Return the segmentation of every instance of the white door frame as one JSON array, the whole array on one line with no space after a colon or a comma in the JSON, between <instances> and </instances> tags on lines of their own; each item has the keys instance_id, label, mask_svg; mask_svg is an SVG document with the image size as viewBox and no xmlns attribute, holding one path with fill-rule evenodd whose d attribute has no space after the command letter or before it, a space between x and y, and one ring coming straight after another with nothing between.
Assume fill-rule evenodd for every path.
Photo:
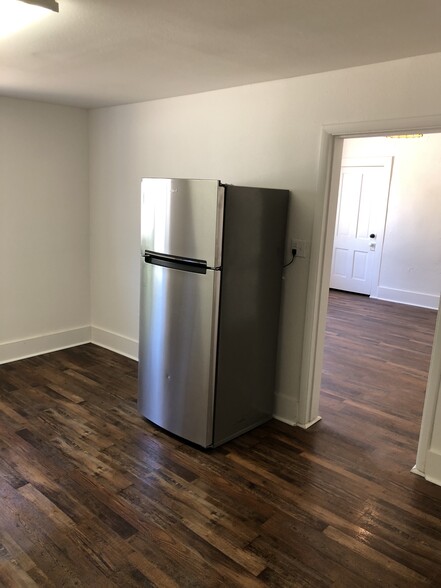
<instances>
[{"instance_id":1,"label":"white door frame","mask_svg":"<svg viewBox=\"0 0 441 588\"><path fill-rule=\"evenodd\" d=\"M417 132L441 132L441 114L428 117L347 123L323 126L322 131L318 175L317 198L314 218L304 335L304 351L302 357L299 408L297 425L306 428L321 419L318 413L323 359L324 343L332 254L338 196L338 185L342 160L343 138L379 136ZM415 472L425 476L426 462L435 428L435 416L437 408L441 408L441 320L439 312L426 393Z\"/></svg>"}]
</instances>

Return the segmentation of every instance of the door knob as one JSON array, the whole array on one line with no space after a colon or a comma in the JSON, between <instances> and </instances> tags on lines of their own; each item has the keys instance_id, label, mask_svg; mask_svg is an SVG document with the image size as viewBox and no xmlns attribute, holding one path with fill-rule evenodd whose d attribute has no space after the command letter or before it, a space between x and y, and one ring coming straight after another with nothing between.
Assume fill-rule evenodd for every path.
<instances>
[{"instance_id":1,"label":"door knob","mask_svg":"<svg viewBox=\"0 0 441 588\"><path fill-rule=\"evenodd\" d=\"M370 235L371 240L372 239L376 238L376 234L372 233Z\"/></svg>"}]
</instances>

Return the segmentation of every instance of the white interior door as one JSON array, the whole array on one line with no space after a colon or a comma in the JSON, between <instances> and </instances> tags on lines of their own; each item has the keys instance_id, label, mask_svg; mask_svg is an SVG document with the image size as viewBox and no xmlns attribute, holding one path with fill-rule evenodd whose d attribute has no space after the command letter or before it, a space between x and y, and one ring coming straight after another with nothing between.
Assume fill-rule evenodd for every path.
<instances>
[{"instance_id":1,"label":"white interior door","mask_svg":"<svg viewBox=\"0 0 441 588\"><path fill-rule=\"evenodd\" d=\"M343 159L341 168L338 203L331 272L330 288L375 296L378 287L382 248L392 165L392 158L374 158L370 160L369 159Z\"/></svg>"}]
</instances>

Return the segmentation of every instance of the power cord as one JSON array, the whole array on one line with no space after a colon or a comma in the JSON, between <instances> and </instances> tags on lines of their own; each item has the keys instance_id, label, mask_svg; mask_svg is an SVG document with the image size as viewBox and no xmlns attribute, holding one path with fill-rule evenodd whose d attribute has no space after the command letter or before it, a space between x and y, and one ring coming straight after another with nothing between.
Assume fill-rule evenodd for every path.
<instances>
[{"instance_id":1,"label":"power cord","mask_svg":"<svg viewBox=\"0 0 441 588\"><path fill-rule=\"evenodd\" d=\"M291 253L292 253L292 257L290 261L287 264L283 265L283 268L285 268L292 264L297 254L297 250L296 248L292 248Z\"/></svg>"}]
</instances>

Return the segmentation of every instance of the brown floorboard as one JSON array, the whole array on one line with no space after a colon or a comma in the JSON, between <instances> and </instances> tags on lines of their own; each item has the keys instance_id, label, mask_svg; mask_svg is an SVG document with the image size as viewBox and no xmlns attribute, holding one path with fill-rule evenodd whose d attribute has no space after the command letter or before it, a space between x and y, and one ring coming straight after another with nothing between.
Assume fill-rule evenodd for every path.
<instances>
[{"instance_id":1,"label":"brown floorboard","mask_svg":"<svg viewBox=\"0 0 441 588\"><path fill-rule=\"evenodd\" d=\"M137 363L94 345L86 345L0 366L0 587L170 587L264 586L285 587L441 586L441 489L410 473L415 457L436 313L332 292L328 321L321 407L322 421L307 431L271 422L215 450L201 450L168 435L143 420L136 411Z\"/></svg>"}]
</instances>

